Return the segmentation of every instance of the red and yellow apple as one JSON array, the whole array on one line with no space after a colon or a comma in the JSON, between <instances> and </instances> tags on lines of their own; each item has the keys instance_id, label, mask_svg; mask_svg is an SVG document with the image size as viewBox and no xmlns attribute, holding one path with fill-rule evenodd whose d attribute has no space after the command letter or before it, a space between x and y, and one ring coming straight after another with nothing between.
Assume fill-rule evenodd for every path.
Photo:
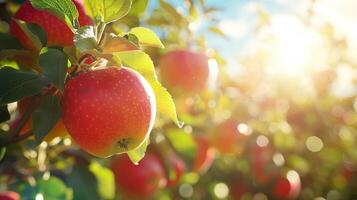
<instances>
[{"instance_id":1,"label":"red and yellow apple","mask_svg":"<svg viewBox=\"0 0 357 200\"><path fill-rule=\"evenodd\" d=\"M0 192L0 200L20 200L20 195L18 193L11 191L6 191L4 192Z\"/></svg>"},{"instance_id":2,"label":"red and yellow apple","mask_svg":"<svg viewBox=\"0 0 357 200\"><path fill-rule=\"evenodd\" d=\"M144 158L140 161L138 165L133 164L127 155L120 155L114 158L111 163L111 168L115 176L116 187L119 192L127 199L148 199L152 197L159 189L165 187L167 182L165 170L159 158L153 153L147 152Z\"/></svg>"},{"instance_id":3,"label":"red and yellow apple","mask_svg":"<svg viewBox=\"0 0 357 200\"><path fill-rule=\"evenodd\" d=\"M19 20L25 21L27 23L33 23L37 24L44 29L47 34L47 46L68 46L73 45L73 33L67 25L62 21L54 15L47 11L35 9L32 5L29 0L26 0L14 16L14 19ZM12 20L10 24L10 30L11 34L17 37L20 41L22 45L28 49L39 51L14 20ZM91 19L86 15L84 8L82 4L75 0L74 3L78 11L79 15L78 19L80 26L91 25L92 23Z\"/></svg>"},{"instance_id":4,"label":"red and yellow apple","mask_svg":"<svg viewBox=\"0 0 357 200\"><path fill-rule=\"evenodd\" d=\"M212 164L214 160L215 154L214 149L211 147L207 138L203 136L197 136L193 139L195 139L197 149L196 150L196 155L192 170L193 169L194 172L200 173L204 173L209 169Z\"/></svg>"},{"instance_id":5,"label":"red and yellow apple","mask_svg":"<svg viewBox=\"0 0 357 200\"><path fill-rule=\"evenodd\" d=\"M172 51L166 54L160 58L158 66L160 71L160 76L163 83L168 89L174 93L179 94L191 94L202 91L207 87L207 83L209 78L209 71L208 58L203 54L190 51L186 50L175 50L177 51Z\"/></svg>"},{"instance_id":6,"label":"red and yellow apple","mask_svg":"<svg viewBox=\"0 0 357 200\"><path fill-rule=\"evenodd\" d=\"M69 133L77 144L84 150L93 155L100 157L107 157L114 154L123 153L138 148L148 137L153 127L156 111L155 97L150 85L140 74L135 71L125 67L117 67L113 66L102 69L81 73L73 77L66 83L64 93L62 100L62 116L63 122Z\"/></svg>"},{"instance_id":7,"label":"red and yellow apple","mask_svg":"<svg viewBox=\"0 0 357 200\"><path fill-rule=\"evenodd\" d=\"M222 154L238 153L242 150L240 145L238 144L241 140L245 139L245 135L242 135L238 130L238 121L232 118L223 122L216 127L211 135L210 139L212 146Z\"/></svg>"}]
</instances>

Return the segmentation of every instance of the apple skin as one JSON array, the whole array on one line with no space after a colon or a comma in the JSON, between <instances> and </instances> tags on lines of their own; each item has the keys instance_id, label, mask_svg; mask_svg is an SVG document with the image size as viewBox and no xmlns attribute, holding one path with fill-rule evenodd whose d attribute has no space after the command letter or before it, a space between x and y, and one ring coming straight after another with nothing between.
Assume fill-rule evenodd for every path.
<instances>
[{"instance_id":1,"label":"apple skin","mask_svg":"<svg viewBox=\"0 0 357 200\"><path fill-rule=\"evenodd\" d=\"M0 200L20 200L20 195L18 193L11 191L6 191L4 192L0 192Z\"/></svg>"},{"instance_id":2,"label":"apple skin","mask_svg":"<svg viewBox=\"0 0 357 200\"><path fill-rule=\"evenodd\" d=\"M111 168L114 174L117 190L121 192L127 199L148 199L153 196L155 192L162 188L166 186L167 180L165 176L165 170L161 162L157 156L151 152L147 152L144 158L140 161L138 165L133 164L127 155L120 155L114 158L111 163Z\"/></svg>"},{"instance_id":3,"label":"apple skin","mask_svg":"<svg viewBox=\"0 0 357 200\"><path fill-rule=\"evenodd\" d=\"M168 176L167 186L170 187L177 185L179 183L180 179L183 174L185 170L185 163L179 158L174 154L173 153L168 156L168 158L169 162L175 173L175 175L174 179L170 179Z\"/></svg>"},{"instance_id":4,"label":"apple skin","mask_svg":"<svg viewBox=\"0 0 357 200\"><path fill-rule=\"evenodd\" d=\"M160 58L158 66L160 71L160 76L164 86L174 93L179 94L185 93L191 94L202 91L207 87L207 83L209 75L209 71L208 58L204 54L196 53L186 50L175 50L177 51L172 51L166 54Z\"/></svg>"},{"instance_id":5,"label":"apple skin","mask_svg":"<svg viewBox=\"0 0 357 200\"><path fill-rule=\"evenodd\" d=\"M207 138L202 136L197 136L194 138L197 146L197 151L195 160L193 166L193 171L199 173L205 173L211 166L214 160L215 154L213 147L212 149Z\"/></svg>"},{"instance_id":6,"label":"apple skin","mask_svg":"<svg viewBox=\"0 0 357 200\"><path fill-rule=\"evenodd\" d=\"M62 100L62 119L69 133L77 144L84 150L95 156L102 157L108 157L114 154L123 153L135 149L141 145L149 135L153 127L156 111L155 96L148 82L138 73L126 67L108 67L108 68L85 72L74 77L67 82Z\"/></svg>"},{"instance_id":7,"label":"apple skin","mask_svg":"<svg viewBox=\"0 0 357 200\"><path fill-rule=\"evenodd\" d=\"M218 125L211 136L210 139L212 145L219 153L224 154L228 154L240 152L239 145L240 140L245 139L244 135L240 134L237 128L238 124L237 120L231 118Z\"/></svg>"},{"instance_id":8,"label":"apple skin","mask_svg":"<svg viewBox=\"0 0 357 200\"><path fill-rule=\"evenodd\" d=\"M73 45L73 33L67 25L62 21L48 11L34 9L29 1L25 1L17 12L14 16L14 19L22 20L28 23L36 23L44 29L47 34L47 46L68 46ZM28 49L33 50L38 50L34 46L14 20L10 21L10 30L11 34L17 37L20 41L22 45ZM91 25L94 23L91 20L86 14L83 5L78 1L73 1L78 11L79 15L78 19L80 26Z\"/></svg>"}]
</instances>

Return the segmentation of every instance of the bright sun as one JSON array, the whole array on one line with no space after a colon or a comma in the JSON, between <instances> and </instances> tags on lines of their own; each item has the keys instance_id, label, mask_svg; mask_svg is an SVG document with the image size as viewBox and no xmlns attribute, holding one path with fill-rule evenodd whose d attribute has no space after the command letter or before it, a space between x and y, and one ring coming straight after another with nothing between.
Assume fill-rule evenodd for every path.
<instances>
[{"instance_id":1,"label":"bright sun","mask_svg":"<svg viewBox=\"0 0 357 200\"><path fill-rule=\"evenodd\" d=\"M325 59L327 55L325 51L323 38L315 31L306 27L300 20L294 17L286 16L277 16L271 20L272 48L271 57L269 60L269 72L275 74L284 74L290 76L300 76L306 74L310 70L326 67L325 63L327 60Z\"/></svg>"}]
</instances>

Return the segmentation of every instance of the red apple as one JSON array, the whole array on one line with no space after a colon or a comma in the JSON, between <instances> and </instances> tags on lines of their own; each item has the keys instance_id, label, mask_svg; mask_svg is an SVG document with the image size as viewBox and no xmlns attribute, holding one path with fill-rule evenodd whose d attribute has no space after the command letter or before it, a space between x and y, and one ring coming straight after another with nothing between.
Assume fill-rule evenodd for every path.
<instances>
[{"instance_id":1,"label":"red apple","mask_svg":"<svg viewBox=\"0 0 357 200\"><path fill-rule=\"evenodd\" d=\"M0 192L0 200L20 200L20 195L18 193L11 191L6 191L4 192Z\"/></svg>"},{"instance_id":2,"label":"red apple","mask_svg":"<svg viewBox=\"0 0 357 200\"><path fill-rule=\"evenodd\" d=\"M224 154L237 153L240 149L239 145L238 144L241 140L245 138L245 136L241 134L238 130L238 122L234 119L230 119L226 121L225 121L217 126L214 131L211 138L210 138L212 146L216 149L221 153Z\"/></svg>"},{"instance_id":3,"label":"red apple","mask_svg":"<svg viewBox=\"0 0 357 200\"><path fill-rule=\"evenodd\" d=\"M62 21L48 11L40 10L35 9L31 4L30 1L26 1L14 15L14 19L22 20L28 23L33 23L37 24L43 28L47 34L47 46L68 46L73 45L73 33L67 25ZM37 50L30 40L20 28L16 22L12 20L10 24L10 29L11 33L19 39L23 46L29 49L33 50ZM77 1L73 1L78 11L79 15L78 21L81 26L89 25L93 24L91 20L86 14L83 5Z\"/></svg>"},{"instance_id":4,"label":"red apple","mask_svg":"<svg viewBox=\"0 0 357 200\"><path fill-rule=\"evenodd\" d=\"M62 119L69 133L78 145L84 150L95 156L106 157L119 153L123 153L135 149L140 146L149 135L152 129L156 113L155 96L148 82L138 73L126 67L109 67L104 69L100 69L83 73L71 78L66 84L64 94L62 101Z\"/></svg>"},{"instance_id":5,"label":"red apple","mask_svg":"<svg viewBox=\"0 0 357 200\"><path fill-rule=\"evenodd\" d=\"M173 166L174 173L175 173L173 178L171 180L169 176L168 179L167 185L168 187L177 185L179 183L180 179L183 174L185 170L185 163L179 158L174 154L170 154L167 159L168 159L171 166L172 168Z\"/></svg>"},{"instance_id":6,"label":"red apple","mask_svg":"<svg viewBox=\"0 0 357 200\"><path fill-rule=\"evenodd\" d=\"M172 51L161 57L159 64L160 76L163 83L170 90L176 93L194 93L202 91L206 88L209 76L209 72L208 59L204 54L196 53L186 50L175 50L177 51Z\"/></svg>"},{"instance_id":7,"label":"red apple","mask_svg":"<svg viewBox=\"0 0 357 200\"><path fill-rule=\"evenodd\" d=\"M111 167L115 176L115 179L117 190L121 192L128 199L147 199L151 198L153 194L166 185L165 170L161 162L157 156L153 153L147 152L144 158L140 161L138 165L132 163L127 155L121 155L112 160Z\"/></svg>"},{"instance_id":8,"label":"red apple","mask_svg":"<svg viewBox=\"0 0 357 200\"><path fill-rule=\"evenodd\" d=\"M195 139L197 147L195 160L194 163L193 167L193 171L200 173L204 173L209 169L212 164L214 160L215 155L214 150L210 145L206 137L201 136L197 136L193 139Z\"/></svg>"}]
</instances>

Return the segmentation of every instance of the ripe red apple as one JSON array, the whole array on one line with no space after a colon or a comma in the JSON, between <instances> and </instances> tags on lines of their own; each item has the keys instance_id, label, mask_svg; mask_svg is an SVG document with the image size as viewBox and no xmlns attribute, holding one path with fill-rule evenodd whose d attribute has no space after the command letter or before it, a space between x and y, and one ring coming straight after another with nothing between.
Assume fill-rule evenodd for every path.
<instances>
[{"instance_id":1,"label":"ripe red apple","mask_svg":"<svg viewBox=\"0 0 357 200\"><path fill-rule=\"evenodd\" d=\"M259 184L264 185L268 183L272 178L276 176L277 170L276 166L272 163L272 151L270 147L268 146L261 147L255 144L252 148L251 152L252 166L252 171L255 181Z\"/></svg>"},{"instance_id":2,"label":"ripe red apple","mask_svg":"<svg viewBox=\"0 0 357 200\"><path fill-rule=\"evenodd\" d=\"M22 20L28 23L36 23L44 29L47 34L47 46L69 46L73 44L73 33L66 24L59 19L48 11L40 10L35 9L28 0L27 0L14 15L14 19ZM10 24L10 32L19 39L23 46L31 50L38 50L31 42L30 40L20 28L13 19ZM91 19L86 15L84 8L82 4L75 0L74 3L77 9L79 14L79 18L78 18L80 26L91 25L92 23Z\"/></svg>"},{"instance_id":3,"label":"ripe red apple","mask_svg":"<svg viewBox=\"0 0 357 200\"><path fill-rule=\"evenodd\" d=\"M128 199L147 199L151 197L158 189L163 188L166 184L165 170L161 162L157 156L153 153L147 152L144 158L140 161L138 165L132 163L127 155L121 155L116 157L112 160L111 167L115 176L115 180L117 189L122 194Z\"/></svg>"},{"instance_id":4,"label":"ripe red apple","mask_svg":"<svg viewBox=\"0 0 357 200\"><path fill-rule=\"evenodd\" d=\"M163 83L170 90L176 93L182 92L187 93L192 93L199 92L206 88L209 76L209 72L208 59L204 54L196 53L186 50L175 50L177 51L172 51L161 57L159 64L160 76Z\"/></svg>"},{"instance_id":5,"label":"ripe red apple","mask_svg":"<svg viewBox=\"0 0 357 200\"><path fill-rule=\"evenodd\" d=\"M20 200L20 195L18 193L11 191L6 191L4 192L0 192L0 200Z\"/></svg>"},{"instance_id":6,"label":"ripe red apple","mask_svg":"<svg viewBox=\"0 0 357 200\"><path fill-rule=\"evenodd\" d=\"M240 146L237 144L246 137L238 131L238 124L237 120L231 118L226 121L225 121L217 126L214 131L210 138L212 146L220 152L220 153L225 154L236 153L240 151Z\"/></svg>"},{"instance_id":7,"label":"ripe red apple","mask_svg":"<svg viewBox=\"0 0 357 200\"><path fill-rule=\"evenodd\" d=\"M140 146L149 135L152 129L156 113L155 96L148 82L138 73L126 67L108 67L108 68L85 72L72 78L66 83L64 94L62 101L62 119L69 133L77 144L84 150L95 156L105 157L135 149Z\"/></svg>"},{"instance_id":8,"label":"ripe red apple","mask_svg":"<svg viewBox=\"0 0 357 200\"><path fill-rule=\"evenodd\" d=\"M206 137L201 136L197 136L193 139L195 139L197 147L197 151L193 167L193 171L200 173L204 173L209 169L213 162L215 155L213 147L212 149Z\"/></svg>"},{"instance_id":9,"label":"ripe red apple","mask_svg":"<svg viewBox=\"0 0 357 200\"><path fill-rule=\"evenodd\" d=\"M170 177L166 178L168 179L167 185L168 187L177 185L179 183L180 179L183 174L185 170L185 163L179 158L174 154L170 154L167 159L168 159L170 164L173 169L175 174L173 179L170 179Z\"/></svg>"},{"instance_id":10,"label":"ripe red apple","mask_svg":"<svg viewBox=\"0 0 357 200\"><path fill-rule=\"evenodd\" d=\"M296 180L290 180L287 178L280 176L279 176L276 181L273 191L274 194L277 199L282 199L280 200L287 199L294 199L299 195L301 187L300 178L299 180L298 176Z\"/></svg>"}]
</instances>

